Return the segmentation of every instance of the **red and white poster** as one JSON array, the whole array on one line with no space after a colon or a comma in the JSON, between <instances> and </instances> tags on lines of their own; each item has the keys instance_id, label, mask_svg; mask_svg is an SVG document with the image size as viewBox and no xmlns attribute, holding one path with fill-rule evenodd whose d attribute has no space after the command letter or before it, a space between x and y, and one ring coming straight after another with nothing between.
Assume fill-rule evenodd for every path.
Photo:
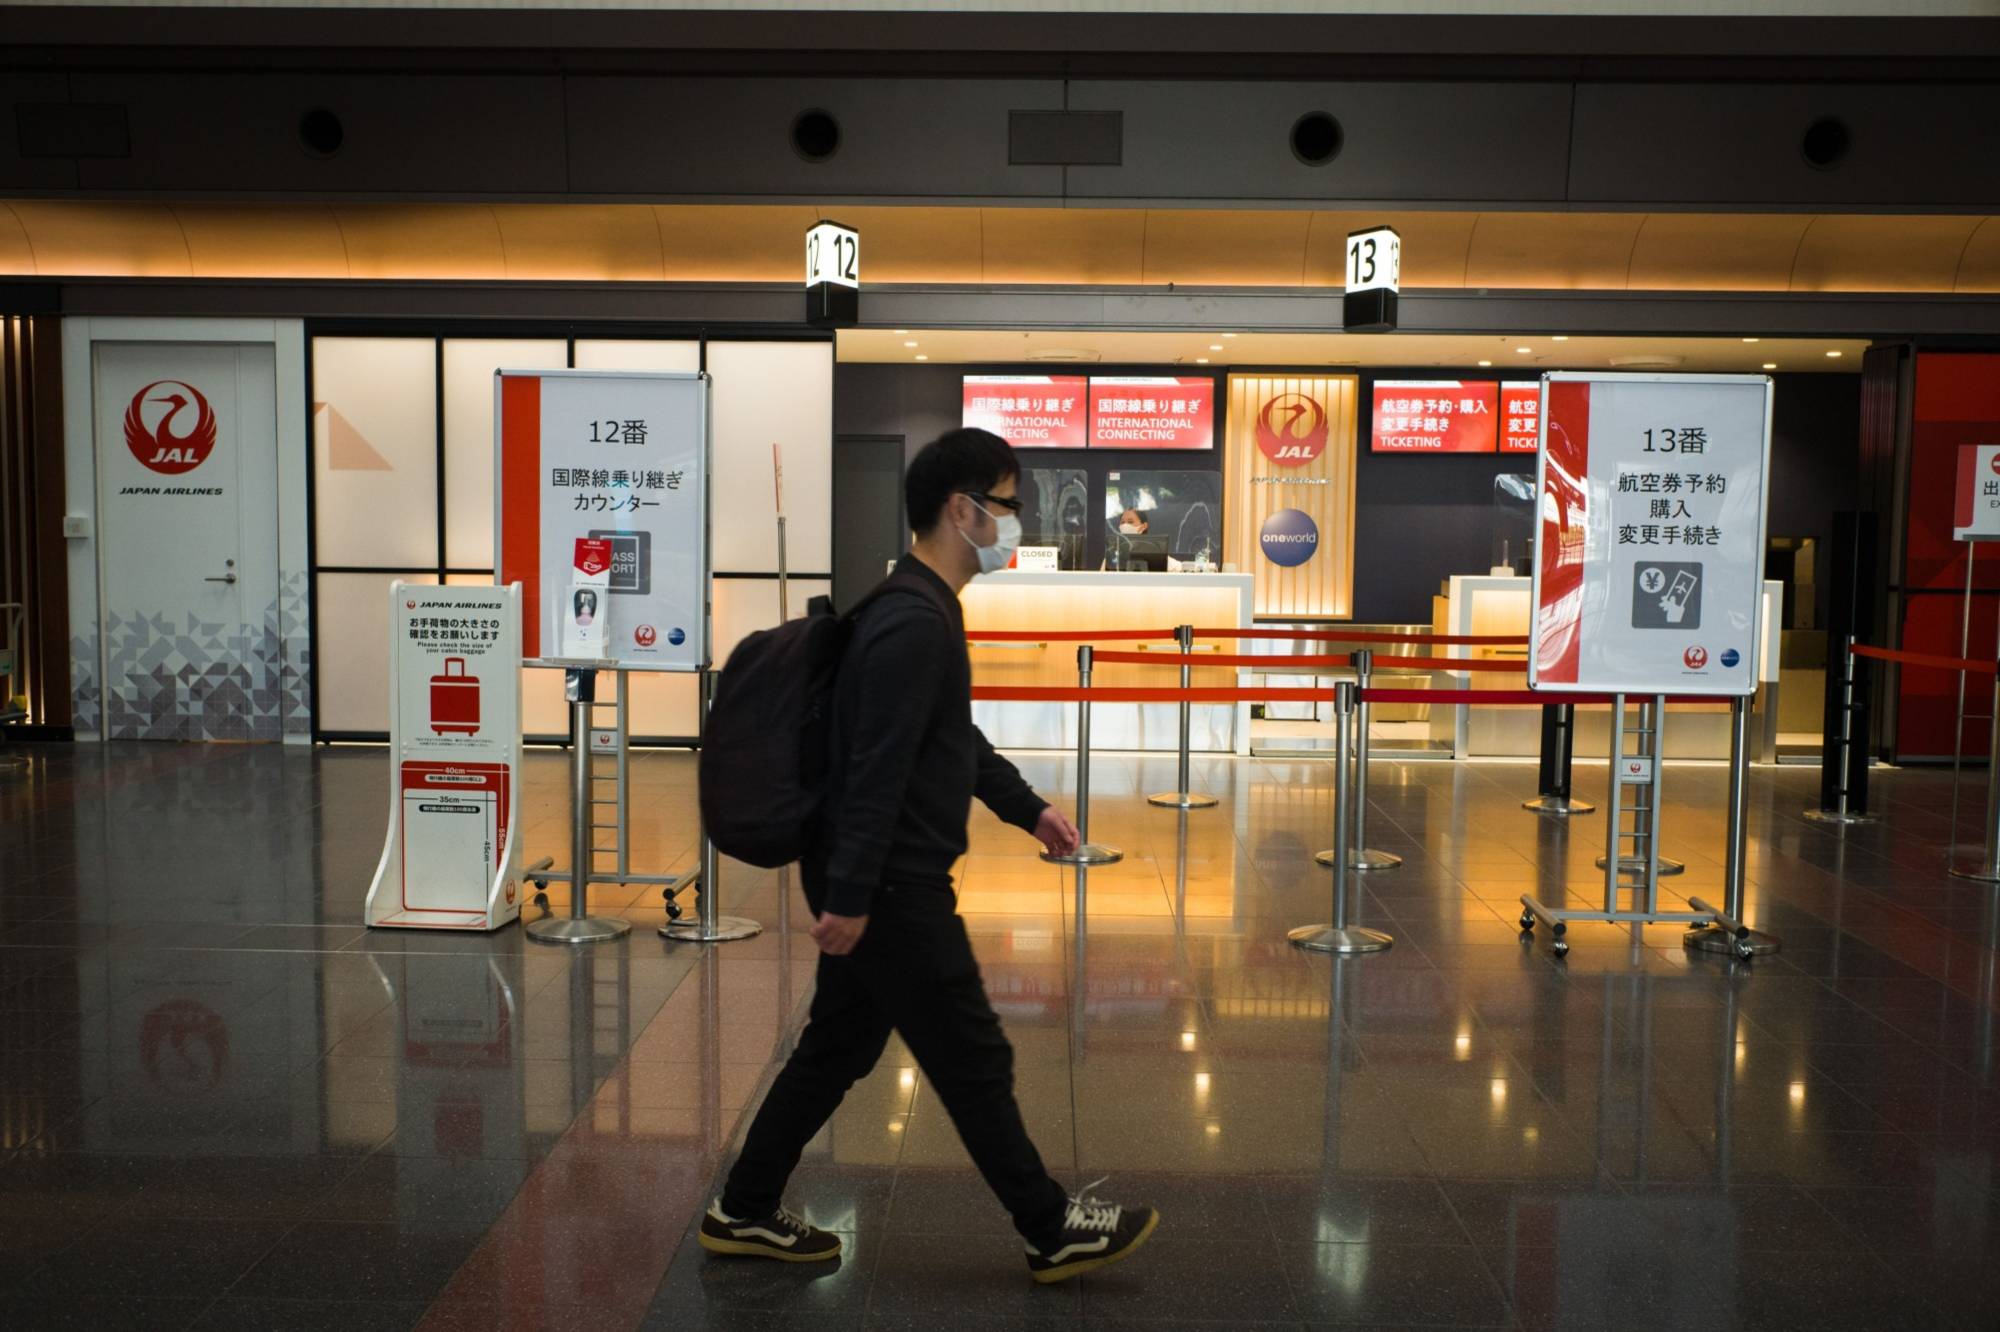
<instances>
[{"instance_id":1,"label":"red and white poster","mask_svg":"<svg viewBox=\"0 0 2000 1332\"><path fill-rule=\"evenodd\" d=\"M2000 539L2000 445L1961 445L1958 451L1954 519L1954 541L1979 541Z\"/></svg>"},{"instance_id":2,"label":"red and white poster","mask_svg":"<svg viewBox=\"0 0 2000 1332\"><path fill-rule=\"evenodd\" d=\"M365 921L370 926L490 930L519 916L521 857L510 831L519 826L518 771L521 763L520 660L520 592L518 587L421 586L396 582L390 592L391 805L385 847L366 900Z\"/></svg>"},{"instance_id":3,"label":"red and white poster","mask_svg":"<svg viewBox=\"0 0 2000 1332\"><path fill-rule=\"evenodd\" d=\"M1562 373L1545 377L1546 445L1538 459L1539 528L1529 666L1531 688L1577 693L1750 695L1758 685L1771 394L1767 377L1738 375L1637 375Z\"/></svg>"},{"instance_id":4,"label":"red and white poster","mask_svg":"<svg viewBox=\"0 0 2000 1332\"><path fill-rule=\"evenodd\" d=\"M1373 387L1373 418L1371 451L1381 453L1492 453L1497 449L1496 412L1499 385L1492 381L1376 381Z\"/></svg>"},{"instance_id":5,"label":"red and white poster","mask_svg":"<svg viewBox=\"0 0 2000 1332\"><path fill-rule=\"evenodd\" d=\"M524 590L523 654L537 664L696 672L708 663L707 426L708 380L703 374L619 371L503 371L496 373L496 566L500 583L520 582ZM601 560L605 547L609 543L609 572L601 587L590 585L579 559Z\"/></svg>"},{"instance_id":6,"label":"red and white poster","mask_svg":"<svg viewBox=\"0 0 2000 1332\"><path fill-rule=\"evenodd\" d=\"M1537 382L1516 383L1508 382L1500 385L1501 421L1499 452L1532 454L1538 451L1541 407L1541 385Z\"/></svg>"},{"instance_id":7,"label":"red and white poster","mask_svg":"<svg viewBox=\"0 0 2000 1332\"><path fill-rule=\"evenodd\" d=\"M1086 447L1089 403L1084 376L967 376L962 383L962 427L990 430L1017 449L1081 449Z\"/></svg>"},{"instance_id":8,"label":"red and white poster","mask_svg":"<svg viewBox=\"0 0 2000 1332\"><path fill-rule=\"evenodd\" d=\"M1138 450L1208 450L1214 447L1214 379L1205 377L1092 377L1089 382L1090 412L1090 444L1092 448Z\"/></svg>"}]
</instances>

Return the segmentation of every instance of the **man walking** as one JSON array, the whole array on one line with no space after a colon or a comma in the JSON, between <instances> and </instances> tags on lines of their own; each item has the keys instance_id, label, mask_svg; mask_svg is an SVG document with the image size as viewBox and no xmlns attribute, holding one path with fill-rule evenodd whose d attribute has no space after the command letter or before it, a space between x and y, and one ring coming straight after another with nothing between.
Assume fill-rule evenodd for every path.
<instances>
[{"instance_id":1,"label":"man walking","mask_svg":"<svg viewBox=\"0 0 2000 1332\"><path fill-rule=\"evenodd\" d=\"M698 1240L708 1252L806 1262L839 1257L840 1238L808 1224L781 1206L782 1191L805 1146L830 1118L851 1085L872 1071L892 1031L899 1032L945 1107L974 1162L1023 1237L1030 1272L1038 1282L1059 1281L1124 1258L1144 1243L1159 1222L1156 1211L1064 1196L1026 1133L1013 1092L1013 1053L987 997L955 899L950 870L967 848L967 822L973 797L1059 855L1075 850L1079 834L1068 817L1039 798L971 722L969 666L958 594L975 575L1006 568L1019 541L1018 464L1006 442L984 430L961 428L924 447L907 470L904 496L915 541L889 583L858 615L833 693L831 773L813 849L802 862L802 878L822 955L808 1025L759 1110L722 1194L705 1214Z\"/></svg>"}]
</instances>

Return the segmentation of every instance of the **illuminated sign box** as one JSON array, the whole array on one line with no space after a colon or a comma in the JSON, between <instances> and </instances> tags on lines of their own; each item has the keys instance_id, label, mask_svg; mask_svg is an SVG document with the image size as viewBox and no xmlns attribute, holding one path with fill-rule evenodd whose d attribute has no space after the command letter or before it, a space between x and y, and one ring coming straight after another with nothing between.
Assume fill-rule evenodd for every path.
<instances>
[{"instance_id":1,"label":"illuminated sign box","mask_svg":"<svg viewBox=\"0 0 2000 1332\"><path fill-rule=\"evenodd\" d=\"M1497 449L1498 384L1491 381L1376 381L1373 387L1371 451L1377 453L1494 453Z\"/></svg>"}]
</instances>

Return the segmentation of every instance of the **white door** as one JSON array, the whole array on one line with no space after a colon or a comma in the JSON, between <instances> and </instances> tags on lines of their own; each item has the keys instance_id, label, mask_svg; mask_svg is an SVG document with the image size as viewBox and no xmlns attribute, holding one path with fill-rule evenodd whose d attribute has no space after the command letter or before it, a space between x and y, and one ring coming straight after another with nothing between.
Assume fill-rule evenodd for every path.
<instances>
[{"instance_id":1,"label":"white door","mask_svg":"<svg viewBox=\"0 0 2000 1332\"><path fill-rule=\"evenodd\" d=\"M96 344L93 368L104 684L104 733L109 739L272 740L280 738L275 380L274 351L269 345L149 342Z\"/></svg>"}]
</instances>

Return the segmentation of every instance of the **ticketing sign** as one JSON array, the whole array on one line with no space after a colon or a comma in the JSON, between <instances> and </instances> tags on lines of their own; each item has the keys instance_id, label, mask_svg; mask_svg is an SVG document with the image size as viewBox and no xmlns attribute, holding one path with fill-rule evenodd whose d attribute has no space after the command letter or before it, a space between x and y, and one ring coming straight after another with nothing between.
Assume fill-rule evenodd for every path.
<instances>
[{"instance_id":1,"label":"ticketing sign","mask_svg":"<svg viewBox=\"0 0 2000 1332\"><path fill-rule=\"evenodd\" d=\"M1576 692L1748 695L1758 682L1772 382L1765 376L1555 373L1543 378L1543 439L1538 465L1539 527L1529 675L1531 688Z\"/></svg>"},{"instance_id":2,"label":"ticketing sign","mask_svg":"<svg viewBox=\"0 0 2000 1332\"><path fill-rule=\"evenodd\" d=\"M1376 381L1373 387L1372 453L1493 453L1496 448L1496 411L1498 387L1494 381Z\"/></svg>"},{"instance_id":3,"label":"ticketing sign","mask_svg":"<svg viewBox=\"0 0 2000 1332\"><path fill-rule=\"evenodd\" d=\"M1541 401L1541 386L1539 382L1502 383L1500 390L1501 412L1499 451L1503 453L1534 454L1539 448Z\"/></svg>"}]
</instances>

